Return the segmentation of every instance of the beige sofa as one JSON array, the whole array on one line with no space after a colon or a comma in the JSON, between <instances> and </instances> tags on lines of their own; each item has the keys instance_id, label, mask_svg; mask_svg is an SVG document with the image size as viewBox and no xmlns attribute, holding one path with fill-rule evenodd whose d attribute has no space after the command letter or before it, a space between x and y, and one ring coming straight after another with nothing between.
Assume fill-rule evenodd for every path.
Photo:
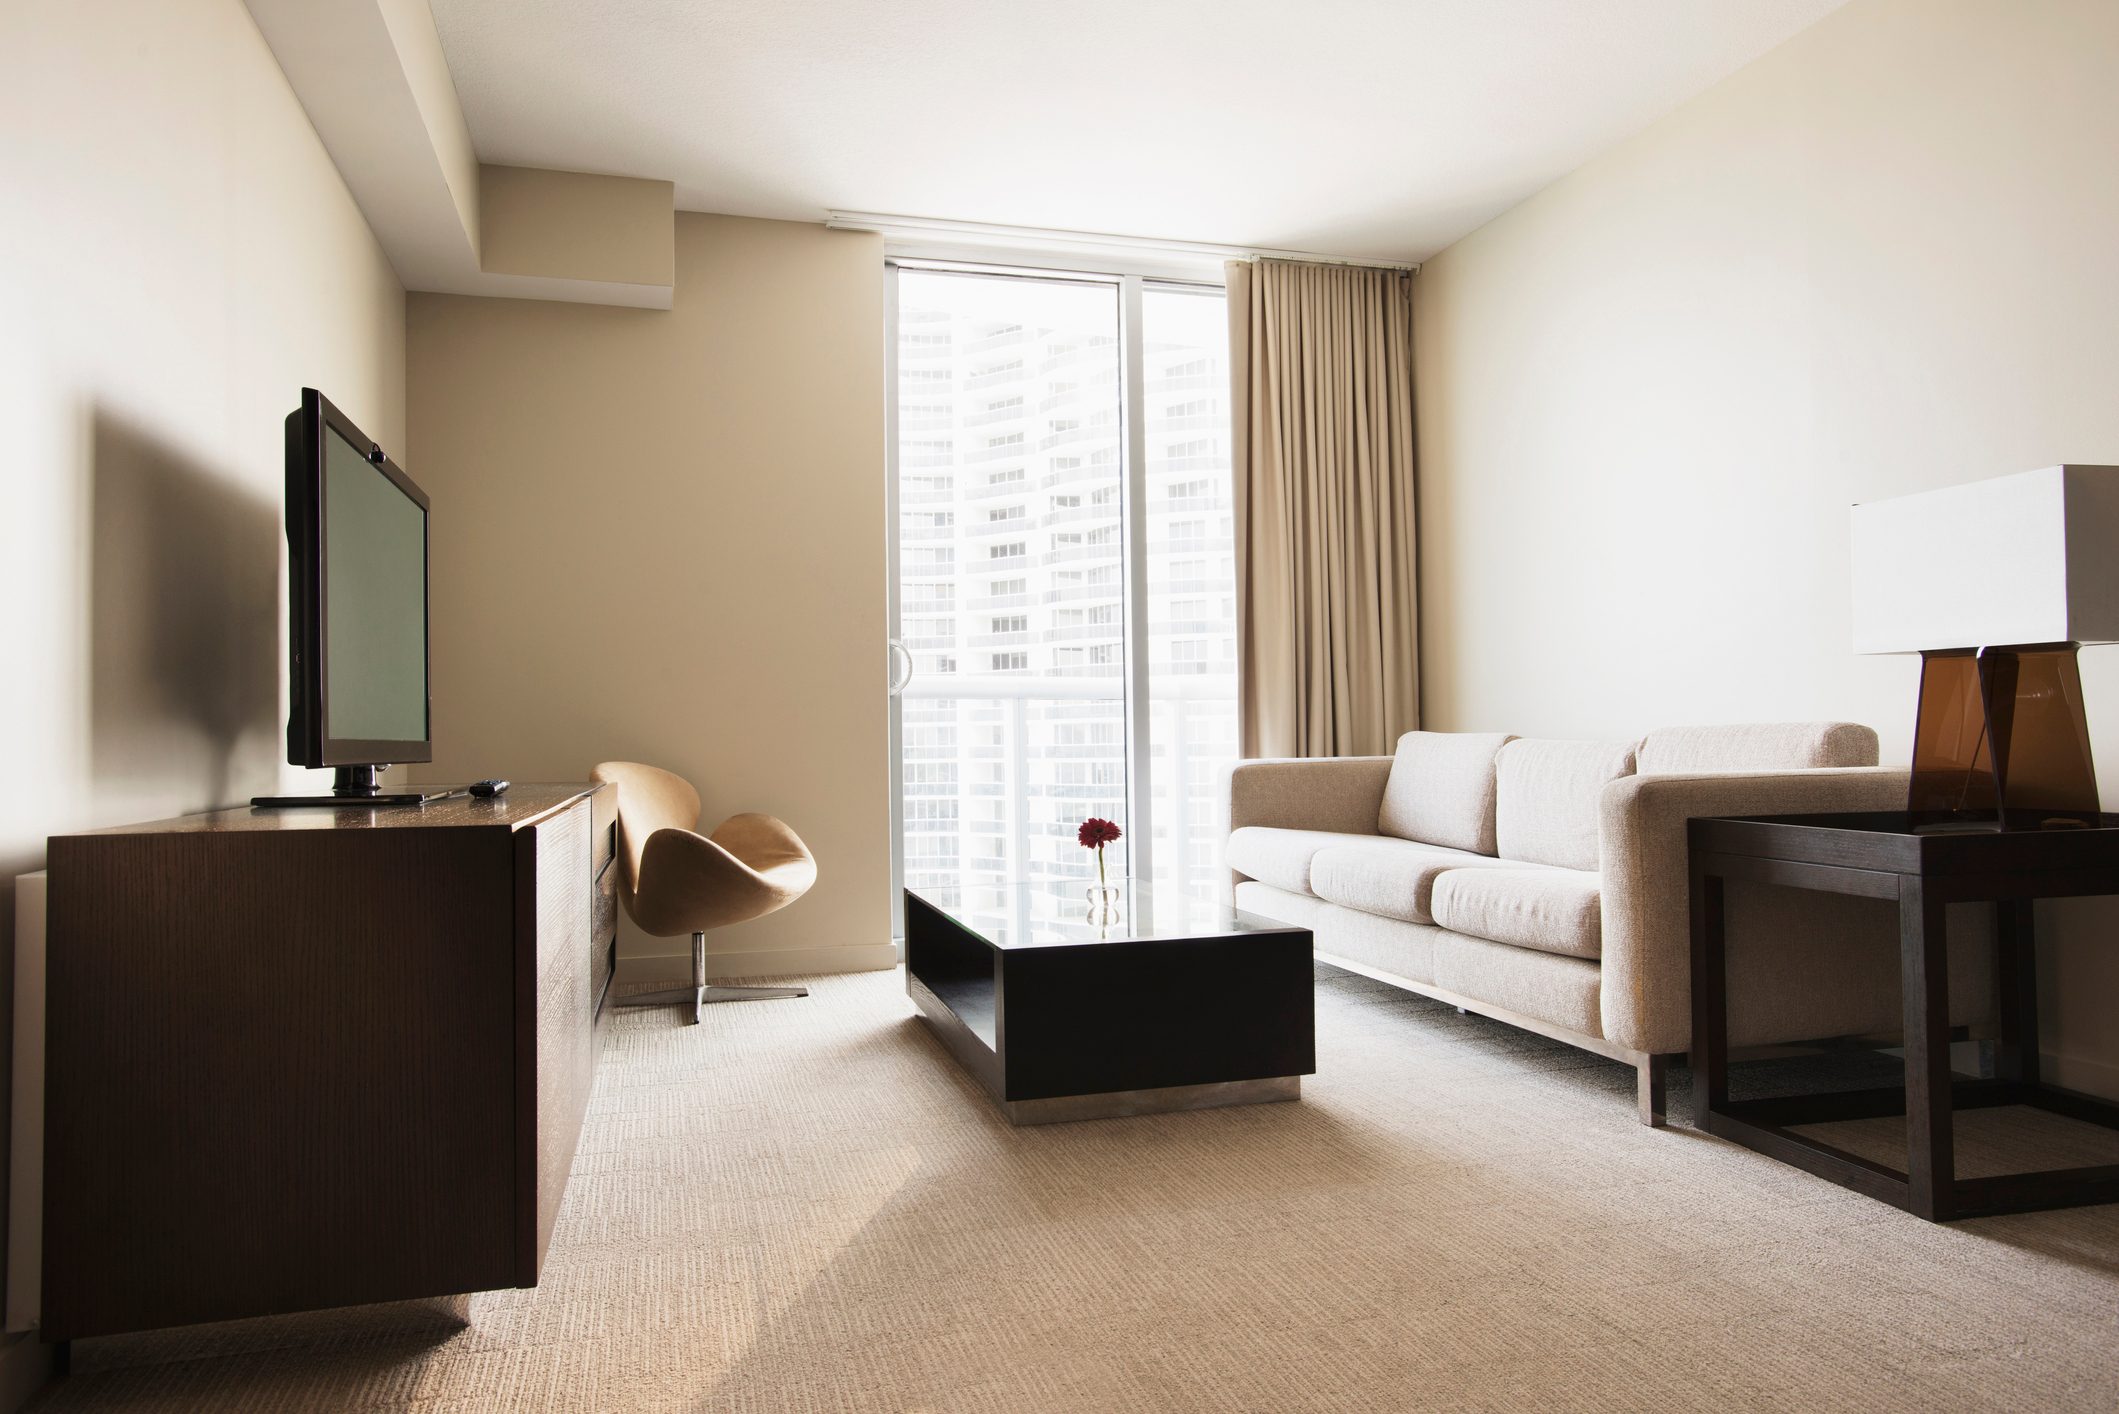
<instances>
[{"instance_id":1,"label":"beige sofa","mask_svg":"<svg viewBox=\"0 0 2119 1414\"><path fill-rule=\"evenodd\" d=\"M1690 950L1686 824L1690 817L1898 809L1905 803L1906 773L1878 768L1875 732L1846 722L1667 728L1636 742L1591 742L1423 732L1407 733L1394 756L1241 762L1229 777L1227 857L1237 907L1313 930L1319 958L1636 1066L1641 1120L1661 1123L1664 1065L1690 1044ZM1900 1024L1895 915L1884 902L1731 881L1727 899L1731 1044L1744 1046L1896 1032ZM1983 1022L1991 1005L1991 942L1983 920L1953 920L1950 991L1959 1023Z\"/></svg>"}]
</instances>

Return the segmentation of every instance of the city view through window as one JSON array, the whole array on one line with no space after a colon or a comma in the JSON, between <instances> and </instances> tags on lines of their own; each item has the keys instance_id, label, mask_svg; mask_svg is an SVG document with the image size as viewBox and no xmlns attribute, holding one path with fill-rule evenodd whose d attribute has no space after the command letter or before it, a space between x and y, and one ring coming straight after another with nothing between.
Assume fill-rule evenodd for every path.
<instances>
[{"instance_id":1,"label":"city view through window","mask_svg":"<svg viewBox=\"0 0 2119 1414\"><path fill-rule=\"evenodd\" d=\"M900 637L914 668L901 700L901 789L905 882L912 886L1091 877L1095 859L1074 842L1077 824L1092 814L1118 821L1128 838L1105 852L1113 876L1131 872L1136 854L1128 805L1128 652L1146 650L1145 806L1153 877L1206 894L1220 866L1219 774L1235 754L1235 611L1224 295L1216 288L1146 284L1141 293L1144 468L1127 465L1121 287L1108 283L901 269L896 275ZM1145 477L1144 554L1127 556L1128 475ZM1129 645L1129 602L1144 594L1146 642Z\"/></svg>"}]
</instances>

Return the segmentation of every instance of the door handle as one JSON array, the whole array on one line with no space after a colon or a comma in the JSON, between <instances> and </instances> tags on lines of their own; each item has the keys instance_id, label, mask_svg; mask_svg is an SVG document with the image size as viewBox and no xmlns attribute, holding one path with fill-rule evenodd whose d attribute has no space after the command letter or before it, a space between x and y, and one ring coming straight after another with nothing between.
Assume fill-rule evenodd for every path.
<instances>
[{"instance_id":1,"label":"door handle","mask_svg":"<svg viewBox=\"0 0 2119 1414\"><path fill-rule=\"evenodd\" d=\"M893 698L901 695L912 679L914 672L914 660L911 654L898 639L887 640L888 664L887 693Z\"/></svg>"}]
</instances>

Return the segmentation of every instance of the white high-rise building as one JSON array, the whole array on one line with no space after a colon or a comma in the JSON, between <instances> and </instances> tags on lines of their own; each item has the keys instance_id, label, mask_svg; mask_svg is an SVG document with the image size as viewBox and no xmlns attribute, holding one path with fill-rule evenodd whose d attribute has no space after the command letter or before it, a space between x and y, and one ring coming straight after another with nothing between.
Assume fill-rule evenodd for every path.
<instances>
[{"instance_id":1,"label":"white high-rise building","mask_svg":"<svg viewBox=\"0 0 2119 1414\"><path fill-rule=\"evenodd\" d=\"M906 883L1082 876L1095 868L1073 837L1085 816L1127 820L1127 586L1124 397L1117 290L1112 285L906 271L900 274L897 356L901 637L916 670L903 702L902 778ZM1144 522L1149 715L1147 762L1155 875L1209 888L1218 864L1217 775L1235 753L1235 617L1224 306L1219 292L1152 288L1143 295L1146 460ZM1114 872L1130 867L1124 843L1106 852Z\"/></svg>"}]
</instances>

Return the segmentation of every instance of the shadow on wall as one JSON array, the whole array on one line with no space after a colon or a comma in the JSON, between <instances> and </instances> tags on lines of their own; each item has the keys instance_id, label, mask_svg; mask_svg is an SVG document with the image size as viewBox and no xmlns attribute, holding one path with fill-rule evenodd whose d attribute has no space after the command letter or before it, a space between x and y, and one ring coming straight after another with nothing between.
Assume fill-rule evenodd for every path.
<instances>
[{"instance_id":1,"label":"shadow on wall","mask_svg":"<svg viewBox=\"0 0 2119 1414\"><path fill-rule=\"evenodd\" d=\"M136 426L98 410L93 422L90 617L91 766L100 799L152 802L170 813L216 806L274 787L280 750L279 694L280 513L275 503L188 460Z\"/></svg>"},{"instance_id":2,"label":"shadow on wall","mask_svg":"<svg viewBox=\"0 0 2119 1414\"><path fill-rule=\"evenodd\" d=\"M281 740L279 719L281 518L277 504L187 459L136 426L99 409L92 417L89 612L90 765L98 818L112 822L214 806L276 786ZM45 866L40 840L35 849L0 850L0 1153L10 1133L16 876ZM7 1168L0 1162L0 1251L5 1249Z\"/></svg>"}]
</instances>

